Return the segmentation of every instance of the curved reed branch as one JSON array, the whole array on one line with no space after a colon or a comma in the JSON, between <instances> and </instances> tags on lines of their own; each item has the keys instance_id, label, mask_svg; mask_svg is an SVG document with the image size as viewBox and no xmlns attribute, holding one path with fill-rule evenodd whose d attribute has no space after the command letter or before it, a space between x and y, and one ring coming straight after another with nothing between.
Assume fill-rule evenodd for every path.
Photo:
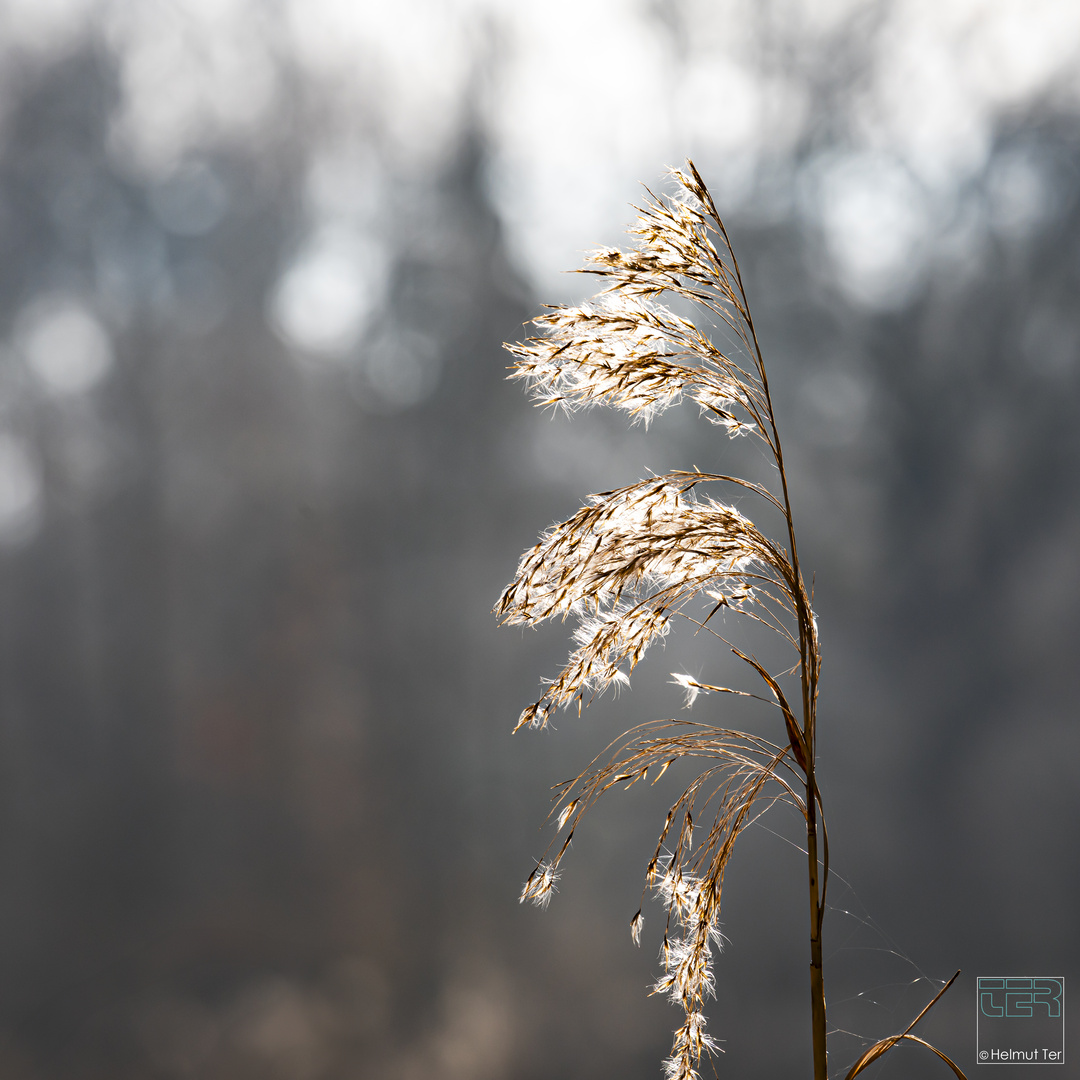
<instances>
[{"instance_id":1,"label":"curved reed branch","mask_svg":"<svg viewBox=\"0 0 1080 1080\"><path fill-rule=\"evenodd\" d=\"M920 1037L910 1034L913 1028L953 984L960 973L959 969L945 984L935 996L919 1013L904 1032L891 1036L879 1041L866 1050L855 1063L846 1075L845 1080L852 1080L867 1067L901 1042L905 1040L914 1042L927 1048L942 1060L960 1080L966 1080L965 1075L955 1063L939 1049Z\"/></svg>"}]
</instances>

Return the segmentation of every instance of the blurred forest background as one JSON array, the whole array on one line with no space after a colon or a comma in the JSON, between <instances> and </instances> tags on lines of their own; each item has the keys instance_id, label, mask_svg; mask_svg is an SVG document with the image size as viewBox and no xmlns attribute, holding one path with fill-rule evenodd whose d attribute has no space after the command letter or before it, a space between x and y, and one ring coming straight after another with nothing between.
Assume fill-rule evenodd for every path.
<instances>
[{"instance_id":1,"label":"blurred forest background","mask_svg":"<svg viewBox=\"0 0 1080 1080\"><path fill-rule=\"evenodd\" d=\"M641 950L627 932L670 788L614 793L580 833L549 911L518 907L519 886L543 848L548 791L634 722L682 713L671 671L742 679L707 641L679 637L649 656L623 697L559 719L557 733L509 735L515 718L567 651L565 630L499 631L489 610L537 533L593 492L673 467L740 467L746 451L680 408L645 432L607 414L549 419L506 381L504 352L542 302L588 296L589 280L565 275L592 245L618 242L641 182L663 187L663 168L692 154L717 196L744 264L787 444L804 566L814 569L824 651L820 769L834 862L825 967L837 1072L870 1040L901 1029L957 966L965 973L926 1022L926 1035L973 1069L976 974L1073 974L1080 941L1080 802L1076 651L1080 636L1080 7L1070 0L588 0L519 4L497 0L5 0L0 10L0 1068L4 1080L183 1078L478 1080L657 1076L678 1011L648 996L664 914L650 904ZM805 1075L810 1051L803 862L781 811L744 839L730 876L712 1031L726 1043L718 1074L745 1079ZM903 1049L881 1063L880 1076L927 1076L933 1064ZM704 699L692 715L765 729L765 719Z\"/></svg>"}]
</instances>

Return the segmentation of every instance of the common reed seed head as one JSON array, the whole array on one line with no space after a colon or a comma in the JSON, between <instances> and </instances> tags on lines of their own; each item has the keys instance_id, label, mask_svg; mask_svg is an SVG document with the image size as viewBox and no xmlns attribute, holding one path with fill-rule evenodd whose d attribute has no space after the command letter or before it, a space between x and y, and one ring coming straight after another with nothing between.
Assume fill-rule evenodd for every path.
<instances>
[{"instance_id":1,"label":"common reed seed head","mask_svg":"<svg viewBox=\"0 0 1080 1080\"><path fill-rule=\"evenodd\" d=\"M766 375L734 252L712 199L691 162L685 170L672 170L673 194L646 198L630 231L633 247L593 251L583 272L599 278L602 289L589 303L549 308L534 321L538 335L507 347L514 358L511 377L527 382L538 404L571 411L602 405L618 408L643 425L679 401L690 401L731 436L748 435L759 440L776 465L780 489L722 474L676 471L591 496L575 515L550 527L524 556L495 609L503 622L529 626L551 618L574 619L573 646L564 667L521 714L516 727L544 728L558 707L582 706L598 693L626 683L652 643L665 637L678 617L704 628L724 609L766 625L794 647L809 682L807 732L801 733L780 684L754 657L734 650L765 682L784 719L785 743L689 721L658 721L629 731L575 779L558 786L553 812L557 836L568 830L555 856L541 861L523 886L520 899L547 905L578 821L604 792L651 776L655 784L676 760L696 758L703 767L670 807L646 876L667 911L662 974L653 987L685 1010L664 1070L671 1080L691 1080L702 1055L718 1048L705 1031L704 1001L714 994L713 952L721 947L720 912L723 879L738 835L777 800L807 811L795 784L812 751L812 720L818 659L816 629L797 563L782 457ZM736 507L709 494L720 484L757 496L786 524L786 542L775 542ZM748 692L674 674L689 707L702 693L753 697ZM645 920L640 909L631 920L631 938L639 944ZM702 317L697 321L675 311L669 301ZM717 329L727 338L723 348L713 340Z\"/></svg>"}]
</instances>

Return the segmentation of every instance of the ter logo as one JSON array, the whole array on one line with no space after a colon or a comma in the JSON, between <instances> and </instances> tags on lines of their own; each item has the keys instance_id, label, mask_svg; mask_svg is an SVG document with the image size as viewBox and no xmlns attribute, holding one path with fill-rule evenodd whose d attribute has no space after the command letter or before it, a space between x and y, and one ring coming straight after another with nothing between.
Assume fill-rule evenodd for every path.
<instances>
[{"instance_id":1,"label":"ter logo","mask_svg":"<svg viewBox=\"0 0 1080 1080\"><path fill-rule=\"evenodd\" d=\"M983 1015L989 1017L1005 1017L1028 1018L1037 1015L1056 1019L1061 1016L1063 985L1057 978L979 978L980 1009Z\"/></svg>"},{"instance_id":2,"label":"ter logo","mask_svg":"<svg viewBox=\"0 0 1080 1080\"><path fill-rule=\"evenodd\" d=\"M979 1064L1064 1064L1064 977L979 977L977 981L977 1060Z\"/></svg>"}]
</instances>

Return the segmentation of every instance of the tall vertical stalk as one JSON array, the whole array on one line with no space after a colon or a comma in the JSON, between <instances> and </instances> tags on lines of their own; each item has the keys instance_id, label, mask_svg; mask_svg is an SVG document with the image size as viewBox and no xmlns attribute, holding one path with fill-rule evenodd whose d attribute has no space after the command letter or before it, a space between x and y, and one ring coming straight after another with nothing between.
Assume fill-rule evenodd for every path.
<instances>
[{"instance_id":1,"label":"tall vertical stalk","mask_svg":"<svg viewBox=\"0 0 1080 1080\"><path fill-rule=\"evenodd\" d=\"M729 251L742 314L753 345L753 357L765 400L777 473L780 481L791 568L796 582L795 599L799 630L799 667L802 704L802 729L805 759L805 796L808 869L811 1019L814 1080L827 1080L827 1031L822 952L822 933L825 888L827 883L827 860L819 889L819 864L817 834L819 794L816 783L816 747L815 730L817 685L821 661L813 628L813 615L807 599L799 559L782 446L775 419L766 368L743 284L740 268L728 235L710 194L705 188L708 208ZM697 170L690 164L694 177L704 187Z\"/></svg>"},{"instance_id":2,"label":"tall vertical stalk","mask_svg":"<svg viewBox=\"0 0 1080 1080\"><path fill-rule=\"evenodd\" d=\"M775 419L767 372L742 279L740 268L728 235L710 194L705 189L708 207L729 252L742 314L753 346L753 358L764 396L776 468L780 484L791 566L796 583L795 597L799 631L799 668L802 703L802 732L805 758L805 795L808 871L811 1017L814 1080L827 1080L827 1031L822 952L822 932L827 865L819 888L819 864L817 835L819 794L816 784L816 747L815 730L817 687L820 659L813 627L813 615L807 599L799 561L794 522L781 441ZM704 187L697 170L690 164L694 177Z\"/></svg>"}]
</instances>

